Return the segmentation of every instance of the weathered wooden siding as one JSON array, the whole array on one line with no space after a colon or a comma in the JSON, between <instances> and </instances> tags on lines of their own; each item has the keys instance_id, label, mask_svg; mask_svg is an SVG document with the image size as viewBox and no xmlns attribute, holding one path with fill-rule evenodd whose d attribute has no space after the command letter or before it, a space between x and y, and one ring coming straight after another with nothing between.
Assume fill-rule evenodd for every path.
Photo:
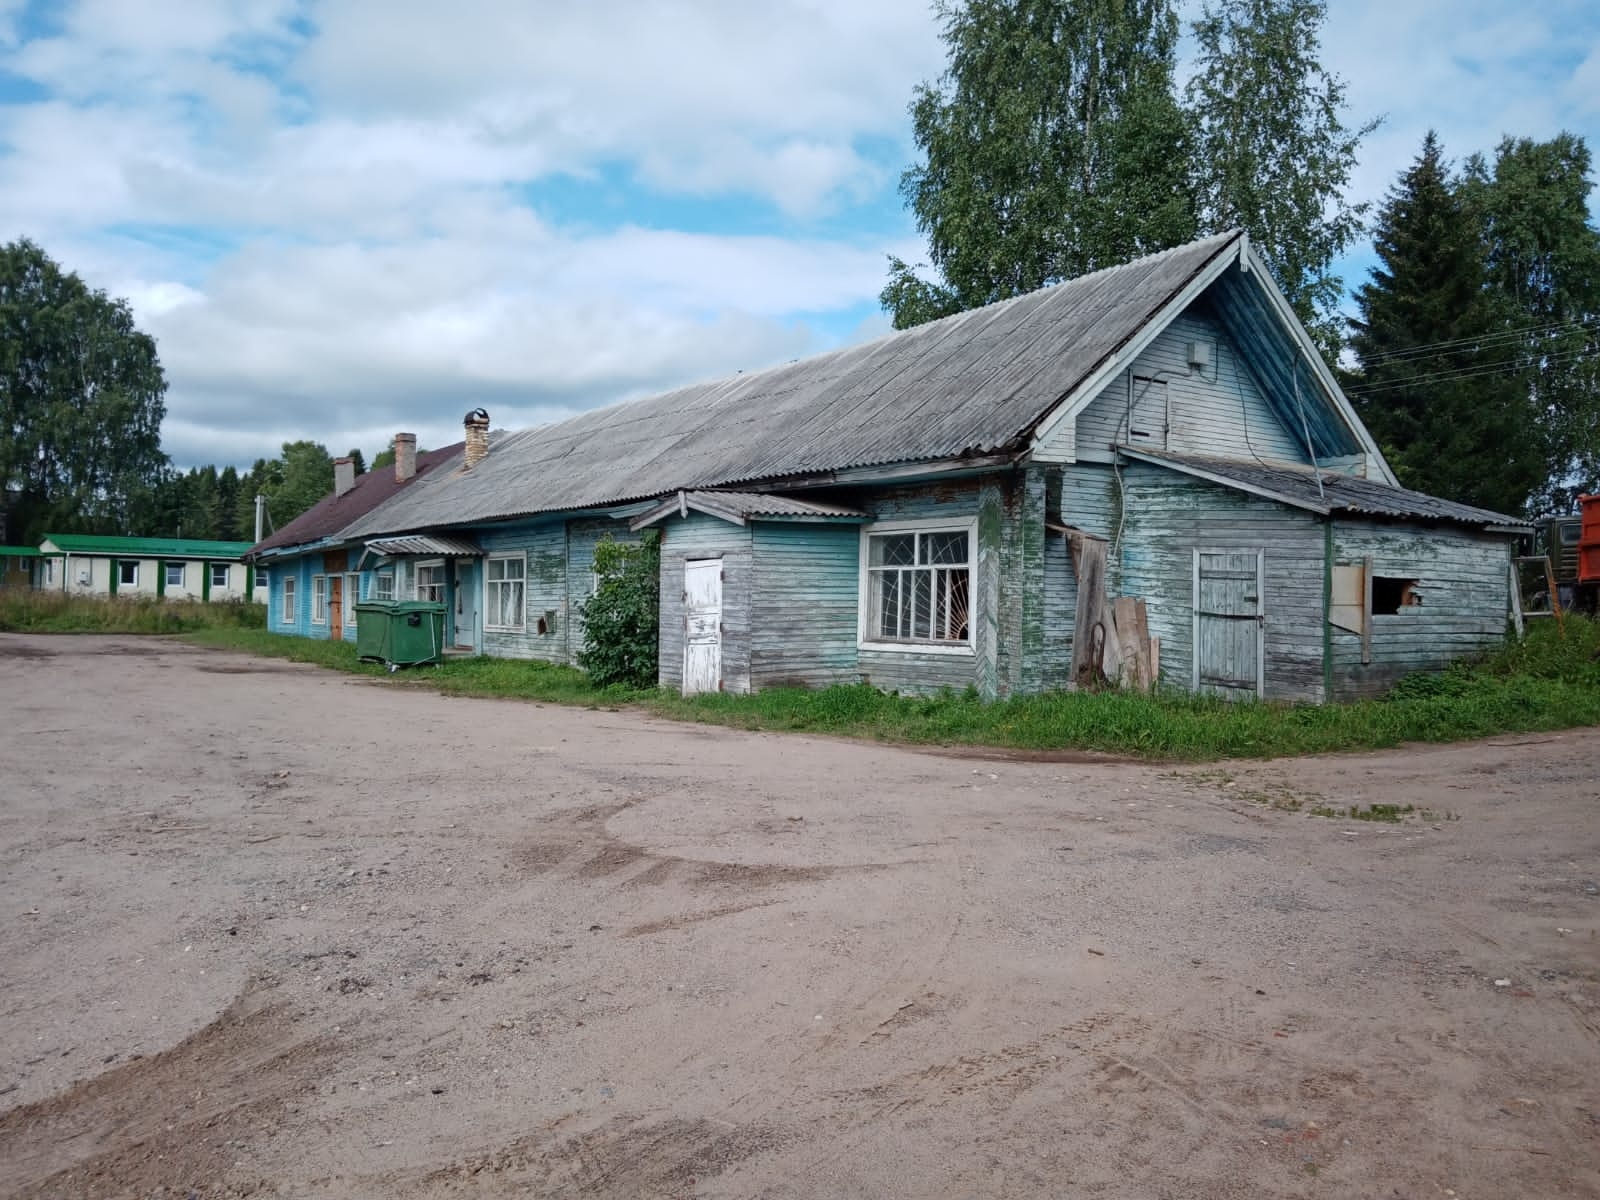
<instances>
[{"instance_id":1,"label":"weathered wooden siding","mask_svg":"<svg viewBox=\"0 0 1600 1200\"><path fill-rule=\"evenodd\" d=\"M499 527L478 532L477 541L486 554L522 553L526 556L524 599L524 626L522 630L484 629L482 653L492 657L530 659L557 663L571 662L566 634L567 560L565 523L559 521ZM537 622L548 611L556 612L556 628L541 635Z\"/></svg>"},{"instance_id":2,"label":"weathered wooden siding","mask_svg":"<svg viewBox=\"0 0 1600 1200\"><path fill-rule=\"evenodd\" d=\"M1044 690L1061 690L1069 683L1076 601L1076 582L1066 538L1060 532L1045 532L1042 553L1042 597L1040 667L1040 687ZM1058 525L1065 523L1062 512L1063 471L1051 471L1046 479L1046 521ZM1082 468L1068 467L1066 471L1075 473Z\"/></svg>"},{"instance_id":3,"label":"weathered wooden siding","mask_svg":"<svg viewBox=\"0 0 1600 1200\"><path fill-rule=\"evenodd\" d=\"M1380 694L1407 673L1444 668L1451 661L1498 645L1505 636L1509 602L1508 567L1510 551L1506 537L1456 528L1339 520L1334 527L1334 559L1337 564L1359 564L1370 555L1374 575L1414 579L1423 602L1394 614L1371 616L1371 664L1363 667L1360 635L1332 629L1333 698L1349 699Z\"/></svg>"},{"instance_id":4,"label":"weathered wooden siding","mask_svg":"<svg viewBox=\"0 0 1600 1200\"><path fill-rule=\"evenodd\" d=\"M1160 637L1163 680L1185 688L1191 686L1193 659L1193 550L1265 550L1264 688L1268 699L1321 700L1323 695L1324 539L1322 523L1315 515L1154 467L1135 465L1123 468L1125 517L1120 538L1109 554L1121 562L1121 594L1146 598L1151 635Z\"/></svg>"},{"instance_id":5,"label":"weathered wooden siding","mask_svg":"<svg viewBox=\"0 0 1600 1200\"><path fill-rule=\"evenodd\" d=\"M760 521L750 526L753 557L751 609L751 686L756 689L777 686L820 687L859 679L857 659L860 532L856 525L772 522Z\"/></svg>"},{"instance_id":6,"label":"weathered wooden siding","mask_svg":"<svg viewBox=\"0 0 1600 1200\"><path fill-rule=\"evenodd\" d=\"M722 595L722 689L729 692L748 692L751 688L751 651L750 626L753 562L750 528L693 512L687 517L661 524L659 674L661 687L681 690L684 646L684 563L691 558L721 557L723 564Z\"/></svg>"},{"instance_id":7,"label":"weathered wooden siding","mask_svg":"<svg viewBox=\"0 0 1600 1200\"><path fill-rule=\"evenodd\" d=\"M1112 443L1206 455L1308 462L1302 431L1287 428L1268 406L1251 372L1221 324L1206 312L1204 298L1161 333L1129 370L1120 375L1076 419L1076 450L1079 461L1109 461ZM1164 448L1160 435L1148 439L1130 437L1127 428L1130 382L1133 376L1165 380L1170 410ZM1211 365L1203 370L1192 369L1188 361L1188 345L1195 340L1212 346Z\"/></svg>"}]
</instances>

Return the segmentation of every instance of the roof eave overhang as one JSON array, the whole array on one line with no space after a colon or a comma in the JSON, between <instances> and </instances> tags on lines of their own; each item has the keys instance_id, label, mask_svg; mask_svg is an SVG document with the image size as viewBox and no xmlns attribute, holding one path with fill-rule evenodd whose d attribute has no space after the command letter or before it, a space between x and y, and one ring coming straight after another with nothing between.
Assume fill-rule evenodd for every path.
<instances>
[{"instance_id":1,"label":"roof eave overhang","mask_svg":"<svg viewBox=\"0 0 1600 1200\"><path fill-rule=\"evenodd\" d=\"M1380 481L1399 489L1400 484L1375 441L1359 417L1288 301L1278 286L1265 262L1245 238L1242 243L1239 257L1241 268L1254 277L1285 332L1289 335L1343 423L1380 473Z\"/></svg>"},{"instance_id":2,"label":"roof eave overhang","mask_svg":"<svg viewBox=\"0 0 1600 1200\"><path fill-rule=\"evenodd\" d=\"M1183 462L1143 452L1131 447L1119 446L1116 451L1122 457L1195 477L1215 484L1325 516L1335 511L1332 505L1322 504L1279 491L1243 481L1220 472L1214 472L1190 462Z\"/></svg>"}]
</instances>

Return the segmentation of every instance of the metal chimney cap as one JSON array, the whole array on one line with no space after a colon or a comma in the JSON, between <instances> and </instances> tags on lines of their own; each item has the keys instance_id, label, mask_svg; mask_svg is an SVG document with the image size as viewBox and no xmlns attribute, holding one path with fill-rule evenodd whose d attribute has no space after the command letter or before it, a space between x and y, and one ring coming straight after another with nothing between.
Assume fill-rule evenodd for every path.
<instances>
[{"instance_id":1,"label":"metal chimney cap","mask_svg":"<svg viewBox=\"0 0 1600 1200\"><path fill-rule=\"evenodd\" d=\"M489 426L490 418L486 409L479 407L468 412L464 418L464 425L474 425Z\"/></svg>"}]
</instances>

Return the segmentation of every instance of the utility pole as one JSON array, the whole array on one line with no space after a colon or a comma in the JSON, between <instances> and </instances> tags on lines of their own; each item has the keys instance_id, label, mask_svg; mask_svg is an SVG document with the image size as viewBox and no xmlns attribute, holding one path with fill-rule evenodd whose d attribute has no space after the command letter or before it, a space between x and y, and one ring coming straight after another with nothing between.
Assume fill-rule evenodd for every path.
<instances>
[{"instance_id":1,"label":"utility pole","mask_svg":"<svg viewBox=\"0 0 1600 1200\"><path fill-rule=\"evenodd\" d=\"M265 495L258 492L255 498L254 542L258 543L262 540L265 506Z\"/></svg>"}]
</instances>

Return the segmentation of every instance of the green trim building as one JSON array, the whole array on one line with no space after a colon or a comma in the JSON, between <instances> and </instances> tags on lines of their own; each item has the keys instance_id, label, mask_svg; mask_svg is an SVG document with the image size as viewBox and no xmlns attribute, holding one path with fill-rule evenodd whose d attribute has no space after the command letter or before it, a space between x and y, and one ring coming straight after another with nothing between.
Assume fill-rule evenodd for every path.
<instances>
[{"instance_id":1,"label":"green trim building","mask_svg":"<svg viewBox=\"0 0 1600 1200\"><path fill-rule=\"evenodd\" d=\"M35 587L78 595L141 596L203 601L243 601L255 598L255 568L242 560L251 543L177 538L146 538L67 534L47 534L36 553L48 564L35 570Z\"/></svg>"}]
</instances>

